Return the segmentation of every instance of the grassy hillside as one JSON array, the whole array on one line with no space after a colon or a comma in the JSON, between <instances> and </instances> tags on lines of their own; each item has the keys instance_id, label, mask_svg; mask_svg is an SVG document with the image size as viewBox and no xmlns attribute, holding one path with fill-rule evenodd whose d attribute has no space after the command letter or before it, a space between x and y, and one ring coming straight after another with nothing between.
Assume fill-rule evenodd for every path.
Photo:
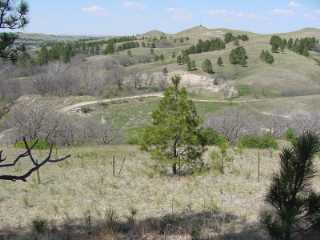
<instances>
[{"instance_id":1,"label":"grassy hillside","mask_svg":"<svg viewBox=\"0 0 320 240\"><path fill-rule=\"evenodd\" d=\"M236 47L233 43L229 43L225 50L190 55L191 59L196 61L198 68L201 69L201 65L204 59L210 59L214 65L214 70L217 74L212 77L222 76L234 85L240 88L244 86L250 89L251 95L261 97L306 95L320 93L320 81L318 77L320 73L319 62L314 61L314 58L318 59L318 54L314 54L308 58L287 50L284 53L274 54L275 60L273 65L266 64L260 60L260 54L262 50L271 50L270 41L271 35L262 35L239 31L224 29L210 29L200 26L172 35L172 37L190 37L192 40L189 45L179 47L159 49L155 49L156 54L164 54L167 60L162 63L136 65L131 68L146 72L159 71L165 66L171 71L186 71L186 66L178 66L175 59L170 58L173 52L177 54L192 44L200 39L204 40L216 37L223 38L225 33L230 32L237 34L248 34L250 40L247 42L240 42L240 45L244 47L247 51L249 58L247 67L234 66L229 63L229 55L232 49ZM304 29L296 32L280 34L285 38L296 37L320 37L320 29ZM132 49L133 55L148 54L149 49ZM224 63L224 67L218 67L216 63L219 56L223 58ZM197 71L196 74L204 75L201 71Z\"/></svg>"}]
</instances>

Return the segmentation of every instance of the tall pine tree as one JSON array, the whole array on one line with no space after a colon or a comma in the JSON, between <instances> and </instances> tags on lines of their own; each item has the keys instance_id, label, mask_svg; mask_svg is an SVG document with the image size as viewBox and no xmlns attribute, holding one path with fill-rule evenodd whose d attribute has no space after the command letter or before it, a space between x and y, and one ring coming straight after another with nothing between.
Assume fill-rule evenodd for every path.
<instances>
[{"instance_id":1,"label":"tall pine tree","mask_svg":"<svg viewBox=\"0 0 320 240\"><path fill-rule=\"evenodd\" d=\"M203 167L203 163L202 156L205 150L205 146L206 142L202 133L201 120L197 113L194 103L188 99L188 95L186 89L179 86L181 79L179 75L172 78L172 85L165 91L164 96L159 105L152 115L152 124L146 127L141 138L141 145L143 150L151 153L153 159L157 160L160 165L163 166L170 164L174 175L180 174L183 169L192 171L201 170Z\"/></svg>"}]
</instances>

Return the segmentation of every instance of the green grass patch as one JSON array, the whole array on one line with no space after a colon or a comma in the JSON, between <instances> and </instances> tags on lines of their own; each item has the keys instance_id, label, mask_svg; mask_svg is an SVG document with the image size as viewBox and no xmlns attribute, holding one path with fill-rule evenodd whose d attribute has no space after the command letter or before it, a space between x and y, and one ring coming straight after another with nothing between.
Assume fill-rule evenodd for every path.
<instances>
[{"instance_id":1,"label":"green grass patch","mask_svg":"<svg viewBox=\"0 0 320 240\"><path fill-rule=\"evenodd\" d=\"M30 148L36 141L37 141L37 144L35 145L33 149L38 150L45 150L50 149L50 144L45 140L39 139L39 140L35 140L29 141L27 142ZM22 141L17 141L14 146L15 148L24 149L25 147L25 143Z\"/></svg>"},{"instance_id":2,"label":"green grass patch","mask_svg":"<svg viewBox=\"0 0 320 240\"><path fill-rule=\"evenodd\" d=\"M275 138L272 136L268 134L260 136L253 136L253 135L241 137L239 141L238 145L245 148L264 149L278 149L278 144Z\"/></svg>"},{"instance_id":3,"label":"green grass patch","mask_svg":"<svg viewBox=\"0 0 320 240\"><path fill-rule=\"evenodd\" d=\"M253 94L254 92L253 88L251 87L253 86L242 84L240 85L238 85L237 88L240 97L245 96L249 96Z\"/></svg>"}]
</instances>

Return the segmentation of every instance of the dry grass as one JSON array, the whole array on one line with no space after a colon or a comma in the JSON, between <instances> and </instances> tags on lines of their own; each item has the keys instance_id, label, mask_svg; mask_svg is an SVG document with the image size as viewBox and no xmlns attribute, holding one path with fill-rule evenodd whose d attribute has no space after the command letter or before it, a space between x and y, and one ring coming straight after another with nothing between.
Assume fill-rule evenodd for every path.
<instances>
[{"instance_id":1,"label":"dry grass","mask_svg":"<svg viewBox=\"0 0 320 240\"><path fill-rule=\"evenodd\" d=\"M269 184L270 177L277 168L278 164L278 154L267 151L261 151L262 161L261 182L257 182L257 151L251 150L246 151L241 155L230 149L230 161L226 163L226 175L221 175L214 169L202 174L180 178L160 175L152 167L154 163L148 155L141 153L135 146L88 146L88 147L64 149L58 153L69 152L73 154L72 159L58 165L48 166L41 171L42 182L39 186L33 178L27 183L16 183L0 182L0 193L0 232L15 229L24 232L30 230L30 225L34 219L45 219L53 226L59 226L60 232L67 226L77 224L78 228L85 232L88 226L94 228L93 232L105 233L108 228L104 226L110 219L110 208L119 216L116 222L119 231L123 238L100 238L104 239L125 239L131 234L139 232L138 236L160 234L174 235L182 232L188 236L194 231L193 227L197 226L196 230L204 236L218 237L239 233L237 239L256 239L243 237L239 232L247 235L248 227L255 226L259 220L259 213L263 206L263 198ZM17 150L10 147L6 151L10 160L16 154ZM112 157L116 157L116 176L113 176ZM262 233L259 227L251 233L256 236ZM20 171L24 166L19 165L15 172ZM169 230L163 230L163 222ZM161 238L144 238L148 239L163 239ZM320 183L320 177L315 180ZM212 165L211 161L207 159L208 163Z\"/></svg>"}]
</instances>

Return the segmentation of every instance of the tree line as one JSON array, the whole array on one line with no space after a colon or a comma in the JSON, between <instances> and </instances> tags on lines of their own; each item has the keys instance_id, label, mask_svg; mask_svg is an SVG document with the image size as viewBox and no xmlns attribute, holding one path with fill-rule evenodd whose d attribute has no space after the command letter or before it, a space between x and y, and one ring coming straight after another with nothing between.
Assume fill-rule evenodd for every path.
<instances>
[{"instance_id":1,"label":"tree line","mask_svg":"<svg viewBox=\"0 0 320 240\"><path fill-rule=\"evenodd\" d=\"M244 34L239 35L235 36L231 33L229 32L225 34L224 39L225 43L227 44L234 41L239 40L245 41L249 41L249 39L248 35Z\"/></svg>"},{"instance_id":2,"label":"tree line","mask_svg":"<svg viewBox=\"0 0 320 240\"><path fill-rule=\"evenodd\" d=\"M307 57L310 55L309 51L313 50L319 42L315 37L296 38L296 39L291 38L289 39L279 37L281 36L273 35L270 40L270 43L272 48L272 52L274 53L283 52L286 48L299 54Z\"/></svg>"}]
</instances>

